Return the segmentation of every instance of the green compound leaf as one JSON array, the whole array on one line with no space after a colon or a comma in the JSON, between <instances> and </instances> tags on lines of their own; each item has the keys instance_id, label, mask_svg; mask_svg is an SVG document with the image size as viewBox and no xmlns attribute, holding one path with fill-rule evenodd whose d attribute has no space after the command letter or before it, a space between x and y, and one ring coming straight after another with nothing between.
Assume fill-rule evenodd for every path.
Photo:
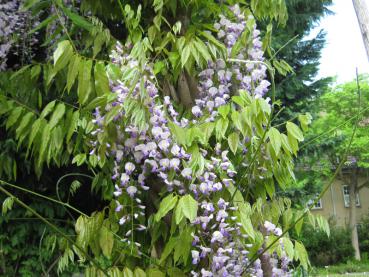
<instances>
[{"instance_id":1,"label":"green compound leaf","mask_svg":"<svg viewBox=\"0 0 369 277\"><path fill-rule=\"evenodd\" d=\"M178 197L173 194L171 194L167 196L161 201L158 212L155 215L155 220L156 222L160 221L161 218L165 216L168 212L174 208L178 200Z\"/></svg>"},{"instance_id":2,"label":"green compound leaf","mask_svg":"<svg viewBox=\"0 0 369 277\"><path fill-rule=\"evenodd\" d=\"M50 127L50 129L54 128L56 126L63 116L65 112L65 105L61 103L59 104L58 104L52 115L49 123Z\"/></svg>"},{"instance_id":3,"label":"green compound leaf","mask_svg":"<svg viewBox=\"0 0 369 277\"><path fill-rule=\"evenodd\" d=\"M238 133L235 132L230 135L229 134L228 140L228 144L232 152L235 154L237 151L238 146L239 142L239 137Z\"/></svg>"},{"instance_id":4,"label":"green compound leaf","mask_svg":"<svg viewBox=\"0 0 369 277\"><path fill-rule=\"evenodd\" d=\"M302 141L304 140L303 134L299 127L295 124L291 122L287 122L286 126L288 134L289 135L290 135L296 139L301 142Z\"/></svg>"},{"instance_id":5,"label":"green compound leaf","mask_svg":"<svg viewBox=\"0 0 369 277\"><path fill-rule=\"evenodd\" d=\"M309 264L308 255L306 250L303 244L297 241L295 241L295 259L300 261L301 265L305 268L303 269L307 269Z\"/></svg>"},{"instance_id":6,"label":"green compound leaf","mask_svg":"<svg viewBox=\"0 0 369 277\"><path fill-rule=\"evenodd\" d=\"M2 208L2 215L5 215L8 211L12 209L14 201L15 198L13 197L8 197L3 201Z\"/></svg>"},{"instance_id":7,"label":"green compound leaf","mask_svg":"<svg viewBox=\"0 0 369 277\"><path fill-rule=\"evenodd\" d=\"M80 62L81 60L79 56L78 55L74 55L71 60L68 67L67 84L67 88L68 92L70 91L73 85L78 74Z\"/></svg>"},{"instance_id":8,"label":"green compound leaf","mask_svg":"<svg viewBox=\"0 0 369 277\"><path fill-rule=\"evenodd\" d=\"M272 147L274 150L277 156L278 156L281 148L282 143L281 140L281 135L279 131L275 128L273 127L272 126L268 132L268 136L270 140Z\"/></svg>"},{"instance_id":9,"label":"green compound leaf","mask_svg":"<svg viewBox=\"0 0 369 277\"><path fill-rule=\"evenodd\" d=\"M191 195L184 195L179 201L176 212L176 223L179 224L179 223L183 217L183 216L190 220L191 222L195 219L197 215L198 205L197 200L193 199Z\"/></svg>"},{"instance_id":10,"label":"green compound leaf","mask_svg":"<svg viewBox=\"0 0 369 277\"><path fill-rule=\"evenodd\" d=\"M56 103L55 99L54 101L48 103L43 110L40 116L40 118L45 118L53 109Z\"/></svg>"}]
</instances>

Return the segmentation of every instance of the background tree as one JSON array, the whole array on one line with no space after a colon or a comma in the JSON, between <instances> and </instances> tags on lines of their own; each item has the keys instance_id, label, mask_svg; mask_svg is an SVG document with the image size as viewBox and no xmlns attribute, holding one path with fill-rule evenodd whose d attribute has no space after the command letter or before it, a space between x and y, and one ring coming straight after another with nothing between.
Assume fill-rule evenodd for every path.
<instances>
[{"instance_id":1,"label":"background tree","mask_svg":"<svg viewBox=\"0 0 369 277\"><path fill-rule=\"evenodd\" d=\"M329 7L333 2L330 0L297 1L291 0L287 0L286 4L289 16L285 28L276 25L273 31L273 41L272 46L275 51L270 53L280 59L286 61L293 68L293 73L289 73L285 76L282 74L276 74L276 85L277 97L284 109L281 113L281 120L287 120L295 117L297 113L301 113L312 112L314 99L326 91L327 87L332 78L315 79L318 73L320 63L321 51L324 47L325 41L325 34L323 29L314 38L308 39L307 38L312 30L319 25L319 21L325 16L330 15Z\"/></svg>"},{"instance_id":2,"label":"background tree","mask_svg":"<svg viewBox=\"0 0 369 277\"><path fill-rule=\"evenodd\" d=\"M359 117L358 125L345 166L340 175L343 181L349 185L350 197L350 214L349 227L351 231L352 244L355 250L355 258L360 260L360 254L357 234L356 219L356 195L363 187L368 185L368 179L363 182L359 182L359 175L367 178L369 163L369 154L368 150L369 144L369 134L368 123L369 113L367 108L369 101L369 95L368 76L364 75L359 77L360 95L361 99L359 103L358 86L355 80L333 88L318 99L317 104L320 110L319 117L313 122L312 127L311 134L319 134L324 133L327 129L331 129L335 126L340 126L328 135L323 137L318 140L317 144L308 151L308 156L315 160L315 165L322 166L326 163L329 168L336 167L349 142L357 121L357 117Z\"/></svg>"}]
</instances>

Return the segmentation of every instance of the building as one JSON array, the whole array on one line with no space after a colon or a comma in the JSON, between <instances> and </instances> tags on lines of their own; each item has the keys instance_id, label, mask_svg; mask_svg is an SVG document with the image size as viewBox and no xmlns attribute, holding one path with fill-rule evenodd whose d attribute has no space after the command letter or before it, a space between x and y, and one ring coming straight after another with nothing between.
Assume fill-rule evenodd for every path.
<instances>
[{"instance_id":1,"label":"building","mask_svg":"<svg viewBox=\"0 0 369 277\"><path fill-rule=\"evenodd\" d=\"M328 219L333 218L338 226L348 226L349 222L349 209L350 205L349 196L349 186L345 182L338 178L337 178L323 196L318 202L312 210L312 214L319 214L323 216ZM369 187L364 187L356 194L356 222L360 222L363 216L369 216ZM368 179L359 177L358 182L360 184L364 183Z\"/></svg>"}]
</instances>

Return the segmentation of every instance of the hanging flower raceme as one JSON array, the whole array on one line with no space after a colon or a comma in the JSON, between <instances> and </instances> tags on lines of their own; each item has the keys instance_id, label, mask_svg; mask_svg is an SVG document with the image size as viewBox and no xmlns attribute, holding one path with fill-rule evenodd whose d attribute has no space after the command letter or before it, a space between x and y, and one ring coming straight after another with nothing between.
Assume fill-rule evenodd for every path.
<instances>
[{"instance_id":1,"label":"hanging flower raceme","mask_svg":"<svg viewBox=\"0 0 369 277\"><path fill-rule=\"evenodd\" d=\"M263 64L263 54L258 30L254 27L251 34L252 42L239 52L237 58L251 61L245 64L230 64L227 60L219 59L215 62L209 61L208 68L199 73L199 87L200 95L192 109L192 117L181 118L168 97L160 99L152 68L147 65L143 66L129 54L129 49L118 43L110 58L122 71L122 78L110 81L112 92L115 100L102 109L97 107L94 115L96 128L94 132L96 139L91 142L94 148L91 154L98 153L114 161L112 178L115 183L116 211L120 217L119 224L126 226L137 226L127 230L125 242L139 246L134 241L134 231L142 231L146 229L146 209L141 196L145 191L152 189L153 183L149 181L154 178L161 186L161 191L174 192L178 195L190 194L199 204L197 217L190 223L194 229L191 252L193 268L192 276L241 276L245 273L261 277L263 273L259 259L250 267L250 250L253 246L241 229L242 225L237 215L238 207L222 198L222 193L235 184L234 178L237 173L226 149L222 149L222 145L218 142L212 150L199 144L195 155L179 142L172 132L173 125L182 128L195 126L200 123L213 122L218 116L218 109L228 103L233 95L240 89L246 90L253 98L262 98L270 85L266 78L266 68ZM214 26L218 31L218 36L224 43L227 49L227 55L231 54L232 48L245 30L248 21L237 6L231 8L234 14L235 23L223 16ZM104 124L108 117L114 124L116 140L103 145L99 141L99 135L105 132ZM284 258L281 262L277 259L273 261L275 276L279 276L279 272L287 273L289 260ZM277 236L281 233L280 229L266 222L264 228L268 230L266 236L272 233ZM202 166L192 166L199 158L202 162ZM111 111L115 112L112 120Z\"/></svg>"},{"instance_id":2,"label":"hanging flower raceme","mask_svg":"<svg viewBox=\"0 0 369 277\"><path fill-rule=\"evenodd\" d=\"M32 48L38 41L36 37L37 32L31 35L28 33L30 29L34 28L39 24L38 15L32 15L31 12L25 11L21 11L21 7L22 1L16 0L11 0L0 4L0 71L6 70L8 56L11 54L18 57L23 62L30 61L33 56Z\"/></svg>"}]
</instances>

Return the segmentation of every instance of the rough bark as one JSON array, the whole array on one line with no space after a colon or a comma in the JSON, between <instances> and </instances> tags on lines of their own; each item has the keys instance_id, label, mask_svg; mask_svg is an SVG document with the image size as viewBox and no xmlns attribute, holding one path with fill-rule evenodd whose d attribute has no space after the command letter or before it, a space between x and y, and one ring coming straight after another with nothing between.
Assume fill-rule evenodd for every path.
<instances>
[{"instance_id":1,"label":"rough bark","mask_svg":"<svg viewBox=\"0 0 369 277\"><path fill-rule=\"evenodd\" d=\"M265 277L269 277L273 276L273 269L270 255L269 253L265 253L260 257L261 263L261 267L263 271L263 276Z\"/></svg>"},{"instance_id":2,"label":"rough bark","mask_svg":"<svg viewBox=\"0 0 369 277\"><path fill-rule=\"evenodd\" d=\"M368 61L369 59L369 14L368 7L366 3L367 0L353 0L353 4L356 14L357 18L360 28L363 40L367 55Z\"/></svg>"},{"instance_id":3,"label":"rough bark","mask_svg":"<svg viewBox=\"0 0 369 277\"><path fill-rule=\"evenodd\" d=\"M356 197L358 185L358 179L357 174L358 174L357 170L353 170L352 174L351 182L349 182L350 201L349 222L349 226L351 233L351 242L353 247L355 251L355 257L356 261L361 259L359 245L357 228L356 215Z\"/></svg>"},{"instance_id":4,"label":"rough bark","mask_svg":"<svg viewBox=\"0 0 369 277\"><path fill-rule=\"evenodd\" d=\"M183 71L180 75L178 81L177 91L181 102L184 106L188 108L192 106L193 104L193 99L192 99L188 81L186 77L185 71Z\"/></svg>"},{"instance_id":5,"label":"rough bark","mask_svg":"<svg viewBox=\"0 0 369 277\"><path fill-rule=\"evenodd\" d=\"M172 98L175 102L179 102L179 97L178 99L177 93L174 87L168 80L164 80L163 85L163 91L165 96L171 96Z\"/></svg>"},{"instance_id":6,"label":"rough bark","mask_svg":"<svg viewBox=\"0 0 369 277\"><path fill-rule=\"evenodd\" d=\"M186 71L185 70L185 74L188 85L190 91L191 97L193 101L199 96L198 83L197 79L193 76L192 76Z\"/></svg>"}]
</instances>

